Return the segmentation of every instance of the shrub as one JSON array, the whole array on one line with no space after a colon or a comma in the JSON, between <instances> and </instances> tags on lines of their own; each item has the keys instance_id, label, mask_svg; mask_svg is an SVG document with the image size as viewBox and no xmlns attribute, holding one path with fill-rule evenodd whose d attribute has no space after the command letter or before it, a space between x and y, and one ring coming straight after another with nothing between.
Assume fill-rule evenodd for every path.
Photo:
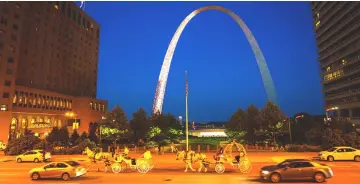
<instances>
[{"instance_id":1,"label":"shrub","mask_svg":"<svg viewBox=\"0 0 360 184\"><path fill-rule=\"evenodd\" d=\"M7 155L18 155L23 153L34 148L34 146L40 142L40 140L39 138L35 136L30 134L31 135L26 135L19 137L21 138L11 140L9 141L7 146L4 152Z\"/></svg>"},{"instance_id":2,"label":"shrub","mask_svg":"<svg viewBox=\"0 0 360 184\"><path fill-rule=\"evenodd\" d=\"M303 145L297 145L291 144L293 145L288 145L284 148L286 148L286 151L291 152L317 152L321 151L321 148L319 146Z\"/></svg>"}]
</instances>

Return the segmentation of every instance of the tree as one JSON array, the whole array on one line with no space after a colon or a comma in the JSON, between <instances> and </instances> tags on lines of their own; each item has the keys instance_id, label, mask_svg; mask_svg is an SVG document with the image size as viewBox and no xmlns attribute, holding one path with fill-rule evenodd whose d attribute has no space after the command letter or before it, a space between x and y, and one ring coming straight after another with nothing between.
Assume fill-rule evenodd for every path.
<instances>
[{"instance_id":1,"label":"tree","mask_svg":"<svg viewBox=\"0 0 360 184\"><path fill-rule=\"evenodd\" d=\"M162 146L169 144L170 142L179 137L179 135L182 135L181 126L174 116L172 114L168 113L165 115L158 113L154 114L153 115L150 119L152 126L149 130L146 136L148 140L153 141L158 145L159 151L161 150Z\"/></svg>"},{"instance_id":2,"label":"tree","mask_svg":"<svg viewBox=\"0 0 360 184\"><path fill-rule=\"evenodd\" d=\"M72 145L76 145L78 140L79 140L80 137L77 131L78 130L74 130L70 138L70 143L71 141Z\"/></svg>"},{"instance_id":3,"label":"tree","mask_svg":"<svg viewBox=\"0 0 360 184\"><path fill-rule=\"evenodd\" d=\"M102 123L101 128L101 134L103 139L114 141L118 140L130 135L130 126L128 122L127 121L125 112L117 105L113 110L108 113L107 114L104 122Z\"/></svg>"},{"instance_id":4,"label":"tree","mask_svg":"<svg viewBox=\"0 0 360 184\"><path fill-rule=\"evenodd\" d=\"M258 129L259 127L259 123L258 125L260 113L258 108L256 106L252 105L251 105L246 109L245 114L245 125L244 130L246 131L245 140L248 142L254 143L256 141L254 140L255 134L255 129Z\"/></svg>"},{"instance_id":5,"label":"tree","mask_svg":"<svg viewBox=\"0 0 360 184\"><path fill-rule=\"evenodd\" d=\"M225 126L225 132L231 139L235 139L238 141L242 141L246 133L245 129L246 127L247 122L246 121L245 113L242 109L238 109L231 117L227 124Z\"/></svg>"},{"instance_id":6,"label":"tree","mask_svg":"<svg viewBox=\"0 0 360 184\"><path fill-rule=\"evenodd\" d=\"M268 101L264 108L260 111L260 115L261 127L268 131L269 132L274 142L276 142L276 138L275 140L276 135L283 133L283 132L286 127L286 123L289 119L283 114L278 106L269 101Z\"/></svg>"},{"instance_id":7,"label":"tree","mask_svg":"<svg viewBox=\"0 0 360 184\"><path fill-rule=\"evenodd\" d=\"M344 139L342 138L342 134L343 134L341 130L337 129L326 128L323 132L322 139L322 145L320 145L324 148L330 148L336 146L342 146L346 145Z\"/></svg>"},{"instance_id":8,"label":"tree","mask_svg":"<svg viewBox=\"0 0 360 184\"><path fill-rule=\"evenodd\" d=\"M146 134L149 130L151 125L149 119L148 119L145 111L143 108L139 108L137 112L133 113L133 118L130 123L130 126L132 130L133 134L135 140L138 141L141 139L142 139L146 138Z\"/></svg>"},{"instance_id":9,"label":"tree","mask_svg":"<svg viewBox=\"0 0 360 184\"><path fill-rule=\"evenodd\" d=\"M321 141L323 133L322 132L322 131L316 128L313 128L311 129L305 133L306 142L311 145L321 145ZM292 136L295 138L298 136Z\"/></svg>"},{"instance_id":10,"label":"tree","mask_svg":"<svg viewBox=\"0 0 360 184\"><path fill-rule=\"evenodd\" d=\"M4 153L7 155L18 155L23 153L29 150L32 150L36 144L40 143L40 139L37 137L33 135L24 135L19 138L9 140L9 141L6 148L5 149Z\"/></svg>"},{"instance_id":11,"label":"tree","mask_svg":"<svg viewBox=\"0 0 360 184\"><path fill-rule=\"evenodd\" d=\"M80 137L80 140L83 141L88 138L86 132L83 132Z\"/></svg>"},{"instance_id":12,"label":"tree","mask_svg":"<svg viewBox=\"0 0 360 184\"><path fill-rule=\"evenodd\" d=\"M97 144L99 140L98 136L97 135L97 131L99 127L97 123L90 123L89 128L89 132L88 130L89 134L88 137L90 140L91 141L96 143Z\"/></svg>"}]
</instances>

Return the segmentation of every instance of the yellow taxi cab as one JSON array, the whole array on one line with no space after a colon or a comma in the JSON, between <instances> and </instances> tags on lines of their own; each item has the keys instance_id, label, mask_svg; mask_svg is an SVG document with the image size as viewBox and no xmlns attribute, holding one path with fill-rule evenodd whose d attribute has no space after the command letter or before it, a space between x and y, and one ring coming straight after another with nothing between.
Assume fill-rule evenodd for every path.
<instances>
[{"instance_id":1,"label":"yellow taxi cab","mask_svg":"<svg viewBox=\"0 0 360 184\"><path fill-rule=\"evenodd\" d=\"M37 168L34 168L29 171L30 177L33 180L37 180L41 178L60 178L66 181L71 180L69 179L79 177L87 173L87 169L78 163L74 161L65 161L63 162L53 162Z\"/></svg>"},{"instance_id":2,"label":"yellow taxi cab","mask_svg":"<svg viewBox=\"0 0 360 184\"><path fill-rule=\"evenodd\" d=\"M45 152L45 159L44 156L44 151L42 150L30 150L32 151L28 151L22 154L17 156L16 159L17 162L20 163L25 161L26 162L33 162L37 163L44 160L50 160L51 158L51 153L49 152Z\"/></svg>"},{"instance_id":3,"label":"yellow taxi cab","mask_svg":"<svg viewBox=\"0 0 360 184\"><path fill-rule=\"evenodd\" d=\"M325 151L320 152L318 155L319 159L322 160L332 161L337 160L351 160L355 161L360 162L360 150L351 147L343 146L337 146L339 147L334 147L329 149Z\"/></svg>"}]
</instances>

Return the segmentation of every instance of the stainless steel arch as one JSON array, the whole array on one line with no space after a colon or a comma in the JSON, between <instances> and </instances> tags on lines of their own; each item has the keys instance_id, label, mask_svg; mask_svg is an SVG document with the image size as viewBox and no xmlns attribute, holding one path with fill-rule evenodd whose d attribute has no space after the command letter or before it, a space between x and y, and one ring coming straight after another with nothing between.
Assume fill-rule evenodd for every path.
<instances>
[{"instance_id":1,"label":"stainless steel arch","mask_svg":"<svg viewBox=\"0 0 360 184\"><path fill-rule=\"evenodd\" d=\"M277 105L277 97L273 81L271 75L264 57L259 47L259 46L247 25L243 22L241 18L234 13L230 11L230 10L220 6L206 6L201 8L197 9L189 14L182 22L177 29L168 47L163 63L159 77L156 89L155 97L152 110L153 113L161 113L166 87L168 76L169 71L174 52L178 41L184 29L191 19L201 12L209 10L217 10L225 13L231 16L238 24L241 28L245 34L249 42L255 56L262 78L263 83L268 99L269 100Z\"/></svg>"}]
</instances>

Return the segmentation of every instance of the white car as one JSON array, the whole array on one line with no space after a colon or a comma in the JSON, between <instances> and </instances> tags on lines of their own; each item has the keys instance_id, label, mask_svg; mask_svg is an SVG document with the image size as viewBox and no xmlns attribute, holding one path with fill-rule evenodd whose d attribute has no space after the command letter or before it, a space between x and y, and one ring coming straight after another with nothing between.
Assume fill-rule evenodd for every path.
<instances>
[{"instance_id":1,"label":"white car","mask_svg":"<svg viewBox=\"0 0 360 184\"><path fill-rule=\"evenodd\" d=\"M19 163L25 161L31 162L35 162L37 163L44 160L50 160L51 158L51 153L49 152L45 152L45 157L45 159L43 154L44 152L43 150L30 150L32 151L28 151L16 157L16 161Z\"/></svg>"},{"instance_id":2,"label":"white car","mask_svg":"<svg viewBox=\"0 0 360 184\"><path fill-rule=\"evenodd\" d=\"M351 147L341 146L337 146L339 147L334 147L329 149L325 151L320 152L319 155L318 154L320 160L334 161L335 160L353 160L359 162L360 162L360 150Z\"/></svg>"}]
</instances>

